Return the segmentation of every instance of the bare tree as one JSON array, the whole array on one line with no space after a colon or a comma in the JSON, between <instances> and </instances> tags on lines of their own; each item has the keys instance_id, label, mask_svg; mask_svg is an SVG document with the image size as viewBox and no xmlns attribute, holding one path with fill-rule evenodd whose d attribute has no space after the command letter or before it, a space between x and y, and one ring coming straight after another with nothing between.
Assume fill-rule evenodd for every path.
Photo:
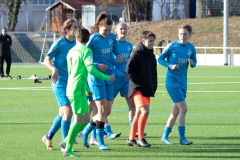
<instances>
[{"instance_id":1,"label":"bare tree","mask_svg":"<svg viewBox=\"0 0 240 160\"><path fill-rule=\"evenodd\" d=\"M96 3L100 6L104 8L105 7L114 2L116 0L95 0Z\"/></svg>"},{"instance_id":2,"label":"bare tree","mask_svg":"<svg viewBox=\"0 0 240 160\"><path fill-rule=\"evenodd\" d=\"M166 2L164 1L166 0L153 0L159 5L161 16L161 20L164 20L163 9L164 6ZM160 1L160 2L159 3L159 1Z\"/></svg>"},{"instance_id":3,"label":"bare tree","mask_svg":"<svg viewBox=\"0 0 240 160\"><path fill-rule=\"evenodd\" d=\"M15 30L16 25L18 21L18 15L20 7L20 2L21 4L20 0L10 0L6 1L8 2L8 20L7 22L8 30L13 31Z\"/></svg>"}]
</instances>

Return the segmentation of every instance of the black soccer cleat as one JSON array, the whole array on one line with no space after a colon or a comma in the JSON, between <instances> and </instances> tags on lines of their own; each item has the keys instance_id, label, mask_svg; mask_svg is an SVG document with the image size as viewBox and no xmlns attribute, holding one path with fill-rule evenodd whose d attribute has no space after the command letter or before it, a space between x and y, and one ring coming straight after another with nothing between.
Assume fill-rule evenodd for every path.
<instances>
[{"instance_id":1,"label":"black soccer cleat","mask_svg":"<svg viewBox=\"0 0 240 160\"><path fill-rule=\"evenodd\" d=\"M142 147L150 147L152 145L150 144L143 138L142 140L137 140L137 144L141 146Z\"/></svg>"}]
</instances>

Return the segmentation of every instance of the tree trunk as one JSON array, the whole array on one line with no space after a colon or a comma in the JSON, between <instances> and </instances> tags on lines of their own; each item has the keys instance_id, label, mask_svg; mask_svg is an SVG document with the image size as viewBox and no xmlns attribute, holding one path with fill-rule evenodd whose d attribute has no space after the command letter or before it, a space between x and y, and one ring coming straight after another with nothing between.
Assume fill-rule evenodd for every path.
<instances>
[{"instance_id":1,"label":"tree trunk","mask_svg":"<svg viewBox=\"0 0 240 160\"><path fill-rule=\"evenodd\" d=\"M9 32L10 31L14 31L17 23L18 21L18 16L20 5L20 0L10 0L8 6L9 11L8 14L8 21L7 23Z\"/></svg>"}]
</instances>

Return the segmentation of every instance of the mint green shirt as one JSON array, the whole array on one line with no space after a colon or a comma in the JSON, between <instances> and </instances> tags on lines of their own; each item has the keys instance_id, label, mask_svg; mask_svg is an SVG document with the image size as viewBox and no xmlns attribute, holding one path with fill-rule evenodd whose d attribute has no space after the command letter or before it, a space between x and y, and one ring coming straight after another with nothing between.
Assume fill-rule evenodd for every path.
<instances>
[{"instance_id":1,"label":"mint green shirt","mask_svg":"<svg viewBox=\"0 0 240 160\"><path fill-rule=\"evenodd\" d=\"M67 92L67 96L86 96L86 92L90 92L90 91L87 85L87 79L88 73L89 73L96 77L100 79L109 81L110 80L110 76L104 74L97 70L94 66L93 60L92 53L91 49L87 48L85 45L81 44L76 44L69 52L67 56L67 63L69 78L68 76Z\"/></svg>"}]
</instances>

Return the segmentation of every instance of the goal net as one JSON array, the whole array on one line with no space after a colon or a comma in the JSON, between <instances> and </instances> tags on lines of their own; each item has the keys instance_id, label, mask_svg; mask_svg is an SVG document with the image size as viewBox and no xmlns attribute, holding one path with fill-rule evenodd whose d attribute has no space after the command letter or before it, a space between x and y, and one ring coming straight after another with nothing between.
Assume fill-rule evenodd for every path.
<instances>
[{"instance_id":1,"label":"goal net","mask_svg":"<svg viewBox=\"0 0 240 160\"><path fill-rule=\"evenodd\" d=\"M56 38L56 33L54 32L8 32L12 39L12 44L11 48L12 60L13 63L42 63L48 51L55 40Z\"/></svg>"}]
</instances>

